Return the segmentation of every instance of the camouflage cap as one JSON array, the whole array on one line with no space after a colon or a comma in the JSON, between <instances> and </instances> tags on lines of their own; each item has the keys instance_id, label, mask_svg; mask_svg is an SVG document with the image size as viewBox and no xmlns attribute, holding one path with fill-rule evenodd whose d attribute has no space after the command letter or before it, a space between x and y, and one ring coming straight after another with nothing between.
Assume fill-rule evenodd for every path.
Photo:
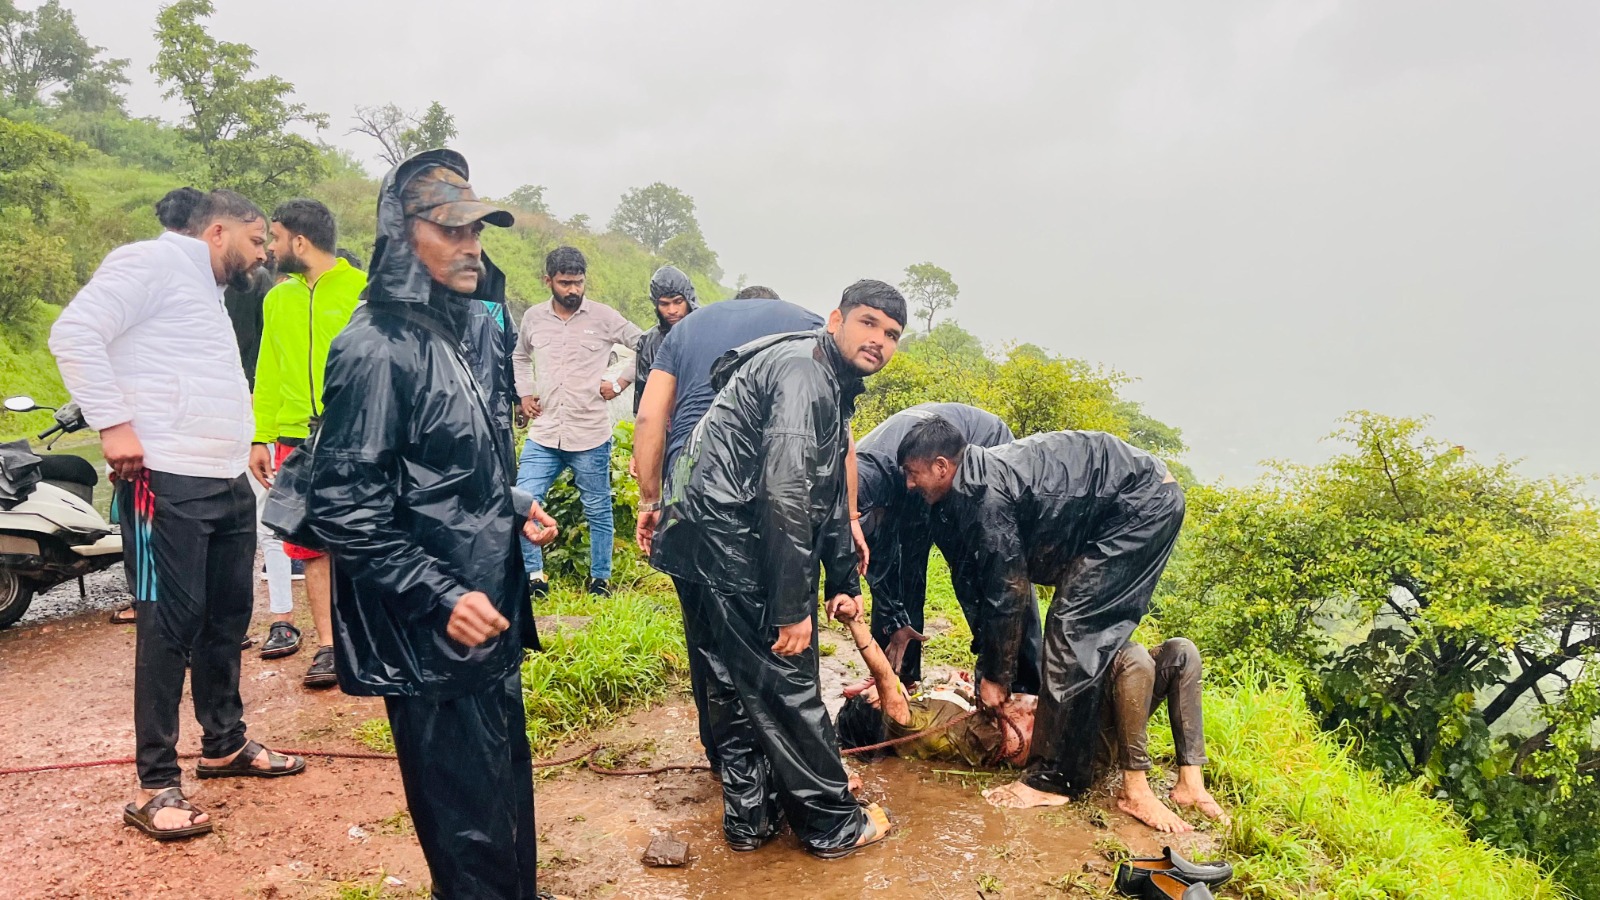
<instances>
[{"instance_id":1,"label":"camouflage cap","mask_svg":"<svg viewBox=\"0 0 1600 900\"><path fill-rule=\"evenodd\" d=\"M404 214L408 217L418 217L445 227L456 227L471 224L480 220L502 227L509 227L515 220L510 212L479 200L469 182L458 173L447 166L440 165L431 168L415 176L405 185L402 196Z\"/></svg>"}]
</instances>

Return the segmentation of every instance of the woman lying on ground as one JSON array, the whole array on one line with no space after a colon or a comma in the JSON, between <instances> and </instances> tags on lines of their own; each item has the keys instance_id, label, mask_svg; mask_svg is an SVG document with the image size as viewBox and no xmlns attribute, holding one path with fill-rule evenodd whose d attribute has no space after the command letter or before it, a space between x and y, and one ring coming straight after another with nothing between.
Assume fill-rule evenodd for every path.
<instances>
[{"instance_id":1,"label":"woman lying on ground","mask_svg":"<svg viewBox=\"0 0 1600 900\"><path fill-rule=\"evenodd\" d=\"M834 617L847 626L872 678L846 690L847 701L836 718L842 748L852 749L916 735L960 719L951 727L885 749L902 757L968 764L1026 766L1030 754L1037 697L1015 694L997 711L968 716L975 708L971 683L964 678L908 696L856 607L846 605L834 611ZM1116 758L1123 776L1117 807L1158 831L1181 834L1194 828L1157 799L1146 778L1152 764L1147 752L1149 716L1162 700L1168 701L1179 772L1170 800L1178 807L1193 807L1212 820L1227 822L1229 817L1205 787L1201 766L1206 762L1200 703L1200 660L1197 648L1187 639L1175 638L1162 643L1153 654L1137 643L1128 643L1113 665L1100 735L1103 763Z\"/></svg>"}]
</instances>

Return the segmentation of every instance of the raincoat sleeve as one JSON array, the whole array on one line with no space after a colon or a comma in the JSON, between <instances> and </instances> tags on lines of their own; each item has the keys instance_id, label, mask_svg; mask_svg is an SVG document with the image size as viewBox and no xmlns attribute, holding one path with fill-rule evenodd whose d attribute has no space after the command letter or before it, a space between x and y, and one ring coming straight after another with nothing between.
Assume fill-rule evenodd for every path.
<instances>
[{"instance_id":1,"label":"raincoat sleeve","mask_svg":"<svg viewBox=\"0 0 1600 900\"><path fill-rule=\"evenodd\" d=\"M467 590L403 528L397 518L401 473L400 449L406 441L404 422L409 412L403 407L415 393L406 389L405 365L391 358L384 345L363 344L344 354L337 339L330 353L324 392L325 416L315 447L308 511L312 529L329 547L335 547L340 568L354 581L373 585L395 616L413 622L440 611L448 613Z\"/></svg>"},{"instance_id":2,"label":"raincoat sleeve","mask_svg":"<svg viewBox=\"0 0 1600 900\"><path fill-rule=\"evenodd\" d=\"M978 507L976 520L966 524L977 533L969 545L975 547L963 562L954 585L964 608L976 611L979 621L975 640L977 657L976 675L1007 686L1015 682L1028 605L1035 602L1024 549L1011 505L991 489Z\"/></svg>"},{"instance_id":3,"label":"raincoat sleeve","mask_svg":"<svg viewBox=\"0 0 1600 900\"><path fill-rule=\"evenodd\" d=\"M817 607L811 512L811 486L822 460L817 418L822 396L829 391L812 361L795 357L776 367L772 373L767 416L761 438L761 466L755 492L763 582L768 586L766 624L780 627L795 624L813 615ZM844 519L845 540L848 545L848 514L843 514L844 492L841 486L824 540L825 559L838 558L838 520ZM835 561L826 563L831 578L835 576Z\"/></svg>"},{"instance_id":4,"label":"raincoat sleeve","mask_svg":"<svg viewBox=\"0 0 1600 900\"><path fill-rule=\"evenodd\" d=\"M839 500L825 526L822 557L825 595L828 599L841 593L854 597L862 594L858 569L859 556L856 550L850 525L850 516L846 491L841 488Z\"/></svg>"}]
</instances>

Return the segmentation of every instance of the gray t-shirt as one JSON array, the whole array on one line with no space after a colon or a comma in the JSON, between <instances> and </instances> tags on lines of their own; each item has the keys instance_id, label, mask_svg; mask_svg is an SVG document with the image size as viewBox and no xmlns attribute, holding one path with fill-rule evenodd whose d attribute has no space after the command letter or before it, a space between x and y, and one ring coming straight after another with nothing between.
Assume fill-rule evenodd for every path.
<instances>
[{"instance_id":1,"label":"gray t-shirt","mask_svg":"<svg viewBox=\"0 0 1600 900\"><path fill-rule=\"evenodd\" d=\"M817 330L825 321L814 313L782 300L746 299L708 304L682 320L668 334L658 350L651 370L666 372L676 378L675 404L668 428L665 462L668 466L688 441L692 431L708 410L715 396L710 377L711 366L724 353L754 340L774 334Z\"/></svg>"}]
</instances>

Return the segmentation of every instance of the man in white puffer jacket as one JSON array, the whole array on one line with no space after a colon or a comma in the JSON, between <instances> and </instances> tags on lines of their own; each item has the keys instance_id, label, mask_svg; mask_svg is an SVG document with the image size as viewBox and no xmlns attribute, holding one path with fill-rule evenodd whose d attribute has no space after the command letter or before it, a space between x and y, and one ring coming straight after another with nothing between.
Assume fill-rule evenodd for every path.
<instances>
[{"instance_id":1,"label":"man in white puffer jacket","mask_svg":"<svg viewBox=\"0 0 1600 900\"><path fill-rule=\"evenodd\" d=\"M250 396L220 286L244 278L265 260L266 218L250 200L230 191L214 191L195 209L183 234L171 232L112 251L52 328L50 344L67 388L101 438L105 456L115 472L124 543L136 606L135 728L140 795L124 809L124 821L161 840L204 834L213 828L208 816L183 798L176 749L185 666L189 665L196 718L204 731L198 778L292 775L304 770L304 760L274 753L246 738L239 687L240 645L251 616L256 529L254 496L244 474L254 430Z\"/></svg>"}]
</instances>

